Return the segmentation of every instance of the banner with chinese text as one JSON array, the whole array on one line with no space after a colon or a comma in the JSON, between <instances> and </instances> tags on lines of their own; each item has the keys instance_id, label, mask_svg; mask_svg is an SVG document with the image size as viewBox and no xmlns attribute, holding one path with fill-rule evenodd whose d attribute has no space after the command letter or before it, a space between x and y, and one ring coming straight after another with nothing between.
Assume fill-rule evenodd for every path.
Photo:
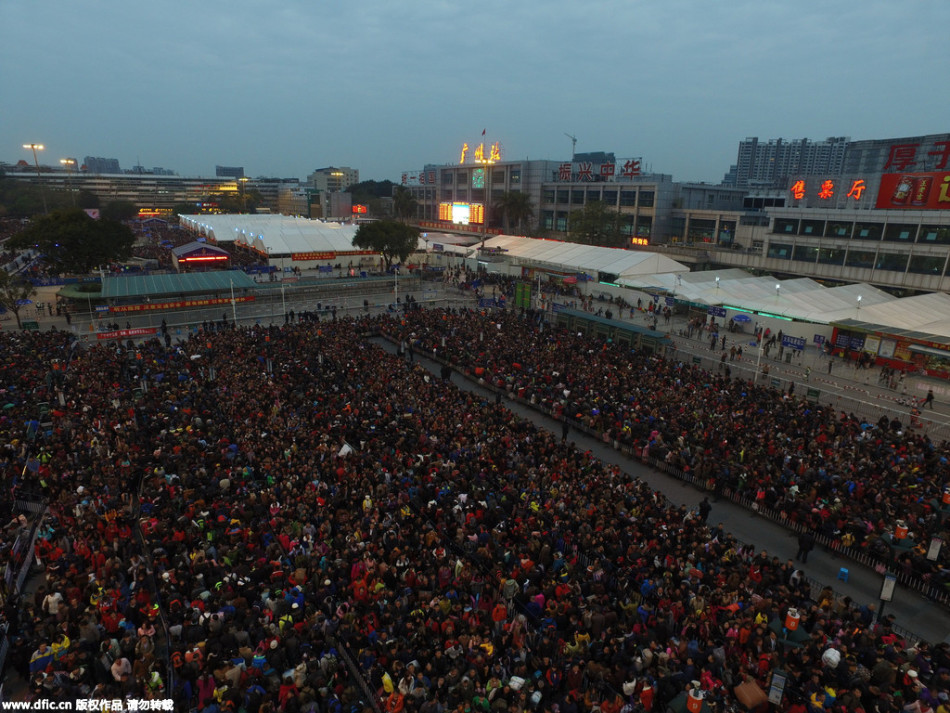
<instances>
[{"instance_id":1,"label":"banner with chinese text","mask_svg":"<svg viewBox=\"0 0 950 713\"><path fill-rule=\"evenodd\" d=\"M881 178L876 205L876 209L896 209L921 210L950 209L950 172L928 172L919 173L884 174Z\"/></svg>"}]
</instances>

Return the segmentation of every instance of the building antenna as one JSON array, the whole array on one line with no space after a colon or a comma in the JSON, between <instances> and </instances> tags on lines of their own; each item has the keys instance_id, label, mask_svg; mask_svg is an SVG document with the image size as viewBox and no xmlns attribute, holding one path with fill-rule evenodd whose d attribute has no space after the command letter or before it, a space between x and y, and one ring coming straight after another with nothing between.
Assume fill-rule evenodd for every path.
<instances>
[{"instance_id":1,"label":"building antenna","mask_svg":"<svg viewBox=\"0 0 950 713\"><path fill-rule=\"evenodd\" d=\"M574 162L577 137L565 132L565 136L571 139L572 143L572 163Z\"/></svg>"}]
</instances>

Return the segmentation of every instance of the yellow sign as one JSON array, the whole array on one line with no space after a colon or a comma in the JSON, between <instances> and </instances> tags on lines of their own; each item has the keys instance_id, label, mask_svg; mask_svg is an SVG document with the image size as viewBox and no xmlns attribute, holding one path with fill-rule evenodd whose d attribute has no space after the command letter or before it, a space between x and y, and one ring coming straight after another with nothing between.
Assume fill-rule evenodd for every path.
<instances>
[{"instance_id":1,"label":"yellow sign","mask_svg":"<svg viewBox=\"0 0 950 713\"><path fill-rule=\"evenodd\" d=\"M488 152L488 156L485 155L485 143L483 142L476 146L472 155L472 160L477 163L485 164L486 163L494 163L501 160L500 142L495 142L489 145ZM464 142L461 151L459 164L464 164L469 154L470 146Z\"/></svg>"}]
</instances>

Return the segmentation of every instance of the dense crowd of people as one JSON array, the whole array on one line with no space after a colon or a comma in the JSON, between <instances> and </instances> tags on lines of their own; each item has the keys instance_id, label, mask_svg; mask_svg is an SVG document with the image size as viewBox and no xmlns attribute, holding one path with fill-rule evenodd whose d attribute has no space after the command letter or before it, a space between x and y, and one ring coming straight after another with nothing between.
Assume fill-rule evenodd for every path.
<instances>
[{"instance_id":1,"label":"dense crowd of people","mask_svg":"<svg viewBox=\"0 0 950 713\"><path fill-rule=\"evenodd\" d=\"M913 478L920 495L938 495L941 450L921 439L860 438L852 420L682 365L635 355L503 312L416 310L400 314L291 322L279 327L205 329L174 346L153 339L128 348L99 344L72 352L69 335L57 332L5 334L1 375L11 407L3 411L5 486L43 490L52 516L40 534L38 552L46 568L40 589L19 603L11 661L37 697L171 697L179 709L356 713L375 696L386 713L481 713L525 711L626 713L657 710L694 688L718 711L735 704L735 686L750 682L766 690L773 669L787 671L786 710L948 711L950 646L903 642L872 608L812 591L796 564L735 540L729 533L566 441L515 417L504 405L460 390L364 338L379 331L458 366L615 439L641 446L734 488L764 488L767 502L807 518L873 516L867 540L890 510L910 517L912 504L890 482ZM53 404L50 427L28 440L21 425L41 401ZM790 607L801 616L796 636L785 623Z\"/></svg>"},{"instance_id":2,"label":"dense crowd of people","mask_svg":"<svg viewBox=\"0 0 950 713\"><path fill-rule=\"evenodd\" d=\"M488 382L516 393L550 411L580 423L603 436L689 472L718 491L728 490L752 495L761 505L781 512L791 521L844 540L845 544L888 558L892 548L903 568L924 574L942 585L946 553L936 564L927 560L925 547L933 536L946 537L944 493L948 482L948 446L886 421L869 424L856 417L719 374L711 374L695 366L634 353L620 345L592 341L589 337L551 330L540 331L513 311L484 314L473 312L452 318L450 327L437 311L409 315L400 330L413 333L419 352L434 353L463 369L477 371ZM909 534L900 544L891 540L895 521L905 521Z\"/></svg>"}]
</instances>

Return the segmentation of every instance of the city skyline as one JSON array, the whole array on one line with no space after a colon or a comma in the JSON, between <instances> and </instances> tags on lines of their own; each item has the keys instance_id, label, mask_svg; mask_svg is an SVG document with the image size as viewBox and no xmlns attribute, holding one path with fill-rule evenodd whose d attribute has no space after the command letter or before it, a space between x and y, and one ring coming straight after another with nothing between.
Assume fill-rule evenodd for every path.
<instances>
[{"instance_id":1,"label":"city skyline","mask_svg":"<svg viewBox=\"0 0 950 713\"><path fill-rule=\"evenodd\" d=\"M0 11L0 63L20 70L0 73L3 97L0 161L34 160L22 144L43 143L40 163L58 167L60 158L91 155L118 158L122 168L162 166L184 176L213 176L216 165L243 166L249 176L304 177L320 166L341 165L358 168L362 179L398 181L403 171L456 162L463 143L500 142L503 159L569 160L576 136L576 152L608 151L619 157L641 157L646 168L681 180L718 183L736 160L738 143L747 136L822 139L846 135L858 140L945 132L950 99L928 83L926 67L938 68L944 59L942 32L950 7L935 1L915 5L915 13L881 1L835 10L811 0L791 5L738 1L727 4L611 2L483 3L473 8L426 1L399 7L376 1L334 8L289 4L270 12L246 1L182 6L169 2L130 6L111 0L94 0L79 6L60 0L38 4L6 3Z\"/></svg>"}]
</instances>

